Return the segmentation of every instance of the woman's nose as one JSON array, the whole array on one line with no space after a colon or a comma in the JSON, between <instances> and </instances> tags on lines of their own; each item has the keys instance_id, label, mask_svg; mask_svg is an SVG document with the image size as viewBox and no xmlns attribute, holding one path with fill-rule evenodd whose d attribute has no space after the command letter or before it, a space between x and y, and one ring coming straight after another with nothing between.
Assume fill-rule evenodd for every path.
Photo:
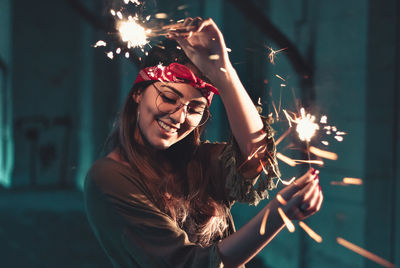
<instances>
[{"instance_id":1,"label":"woman's nose","mask_svg":"<svg viewBox=\"0 0 400 268\"><path fill-rule=\"evenodd\" d=\"M187 105L183 105L180 107L174 112L170 114L170 118L176 123L184 124L183 123L185 122L187 114Z\"/></svg>"}]
</instances>

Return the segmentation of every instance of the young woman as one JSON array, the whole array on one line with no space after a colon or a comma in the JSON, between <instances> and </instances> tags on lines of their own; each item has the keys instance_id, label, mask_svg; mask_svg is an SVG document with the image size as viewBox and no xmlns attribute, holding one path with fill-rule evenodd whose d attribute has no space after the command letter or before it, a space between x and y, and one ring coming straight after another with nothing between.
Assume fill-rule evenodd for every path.
<instances>
[{"instance_id":1,"label":"young woman","mask_svg":"<svg viewBox=\"0 0 400 268\"><path fill-rule=\"evenodd\" d=\"M227 267L243 266L276 236L285 224L277 211L280 207L290 219L297 220L306 218L319 210L323 199L316 170L311 170L278 193L288 202L285 206L273 198L250 222L236 232L230 212L231 207L235 201L255 204L268 195L267 191L272 189L272 179L278 175L272 129L259 115L230 62L222 34L211 19L189 18L180 27L181 31L170 32L170 40L152 50L146 60L124 105L111 140L112 150L106 157L96 161L89 172L85 184L85 198L88 217L95 234L115 267ZM228 143L200 142L200 135L209 116L209 107L214 94L219 94L224 104L233 135ZM259 231L265 211L269 210L265 232L262 236ZM263 169L267 175L259 176Z\"/></svg>"}]
</instances>

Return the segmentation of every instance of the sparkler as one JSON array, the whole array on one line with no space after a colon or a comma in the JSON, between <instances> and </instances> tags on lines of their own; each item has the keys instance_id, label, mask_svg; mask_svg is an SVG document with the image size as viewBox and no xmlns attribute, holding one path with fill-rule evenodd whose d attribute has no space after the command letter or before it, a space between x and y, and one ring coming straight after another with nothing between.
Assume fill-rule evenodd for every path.
<instances>
[{"instance_id":1,"label":"sparkler","mask_svg":"<svg viewBox=\"0 0 400 268\"><path fill-rule=\"evenodd\" d=\"M300 140L309 142L314 135L317 129L318 130L319 129L319 125L315 123L314 124L315 118L316 117L305 113L305 110L306 109L302 108L300 109L301 117L295 120L295 123L297 123L296 131L298 132Z\"/></svg>"},{"instance_id":2,"label":"sparkler","mask_svg":"<svg viewBox=\"0 0 400 268\"><path fill-rule=\"evenodd\" d=\"M336 239L337 243L353 251L358 254L375 262L385 267L389 268L393 268L396 266L395 265L384 259L376 255L375 254L360 247L340 237L336 237L338 238Z\"/></svg>"},{"instance_id":3,"label":"sparkler","mask_svg":"<svg viewBox=\"0 0 400 268\"><path fill-rule=\"evenodd\" d=\"M129 47L142 47L148 43L148 36L151 32L151 30L147 29L147 30L138 24L136 21L132 20L128 20L128 21L121 22L118 27L123 42L127 42Z\"/></svg>"}]
</instances>

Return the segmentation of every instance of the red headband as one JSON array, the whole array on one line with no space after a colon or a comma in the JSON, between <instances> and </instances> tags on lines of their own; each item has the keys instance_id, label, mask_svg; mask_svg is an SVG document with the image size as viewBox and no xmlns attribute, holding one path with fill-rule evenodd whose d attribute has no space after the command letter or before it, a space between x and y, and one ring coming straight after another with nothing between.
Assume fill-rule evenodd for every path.
<instances>
[{"instance_id":1,"label":"red headband","mask_svg":"<svg viewBox=\"0 0 400 268\"><path fill-rule=\"evenodd\" d=\"M207 99L209 106L210 104L214 93L219 95L218 89L210 84L205 82L196 76L189 68L184 65L177 63L172 63L168 66L162 66L160 63L159 65L145 68L140 71L135 81L135 84L144 81L152 80L156 81L169 82L188 83L189 84L200 91L203 96Z\"/></svg>"}]
</instances>

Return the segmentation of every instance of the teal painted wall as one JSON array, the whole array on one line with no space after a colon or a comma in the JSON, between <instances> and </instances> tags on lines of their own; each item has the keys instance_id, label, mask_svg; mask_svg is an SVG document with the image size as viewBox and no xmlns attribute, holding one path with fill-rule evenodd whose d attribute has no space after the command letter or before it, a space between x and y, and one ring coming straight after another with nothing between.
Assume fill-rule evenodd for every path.
<instances>
[{"instance_id":1,"label":"teal painted wall","mask_svg":"<svg viewBox=\"0 0 400 268\"><path fill-rule=\"evenodd\" d=\"M1 0L0 3L0 185L8 188L11 184L11 176L14 160L14 146L12 134L13 134L12 117L12 83L11 79L12 71L12 23L12 15L11 8L12 2L8 0Z\"/></svg>"},{"instance_id":2,"label":"teal painted wall","mask_svg":"<svg viewBox=\"0 0 400 268\"><path fill-rule=\"evenodd\" d=\"M227 0L182 1L160 2L157 11L174 11L176 19L188 16L213 17L225 35L231 58L250 95L255 101L261 97L265 114L273 112L272 101L277 104L282 94L282 106L295 111L292 89L299 101L309 102L313 114L328 114L328 122L349 133L342 143L332 141L327 149L339 154L338 161L326 160L320 176L325 198L323 210L306 222L325 240L320 244L315 243L299 227L293 235L284 229L257 257L259 262L248 267L377 267L374 263L336 244L336 237L340 236L393 262L400 262L400 199L399 154L400 150L399 65L399 5L396 0L388 0L385 5L375 0L365 1L265 0L253 2L298 48L302 56L314 71L313 82L314 100L302 100L307 90L284 52L278 54L275 66L268 61L268 47L280 48ZM88 228L78 228L86 225L80 193L71 189L81 188L85 173L93 160L101 156L104 143L116 115L136 76L137 70L132 62L122 57L111 60L105 56L104 50L92 48L93 43L107 36L104 32L90 24L65 1L14 1L0 0L0 58L9 70L7 78L0 74L0 138L0 183L12 187L1 202L0 237L5 242L1 252L17 248L19 252L29 252L29 247L24 249L19 229L38 229L47 238L39 243L41 248L57 252L63 250L83 257L67 264L78 267L83 259L89 260L84 267L101 267L94 259L106 261ZM222 103L216 95L212 107L213 118L203 138L215 141L227 140L229 129ZM73 233L82 248L76 249L59 244L52 250L51 219L63 226L64 234L60 239L73 244L66 236ZM236 224L239 229L269 201L265 200L258 207L236 204L233 209ZM103 19L109 18L108 9L111 4L119 6L119 2L91 1L85 1L86 8ZM344 176L362 178L365 183L361 186L334 186L330 182L341 180ZM292 168L280 162L284 180L301 174L306 167ZM294 158L303 157L299 152L286 148L291 143L288 138L277 149ZM30 255L22 254L23 263L34 263L35 256L42 256L39 250ZM287 129L286 121L282 120L274 125L278 137ZM36 237L26 232L28 245L33 245ZM281 87L277 74L285 78L286 87ZM177 12L175 6L188 5L185 10ZM3 230L15 226L9 237ZM53 191L55 187L69 190ZM3 87L4 78L8 79L7 85ZM41 216L47 220L40 224Z\"/></svg>"}]
</instances>

